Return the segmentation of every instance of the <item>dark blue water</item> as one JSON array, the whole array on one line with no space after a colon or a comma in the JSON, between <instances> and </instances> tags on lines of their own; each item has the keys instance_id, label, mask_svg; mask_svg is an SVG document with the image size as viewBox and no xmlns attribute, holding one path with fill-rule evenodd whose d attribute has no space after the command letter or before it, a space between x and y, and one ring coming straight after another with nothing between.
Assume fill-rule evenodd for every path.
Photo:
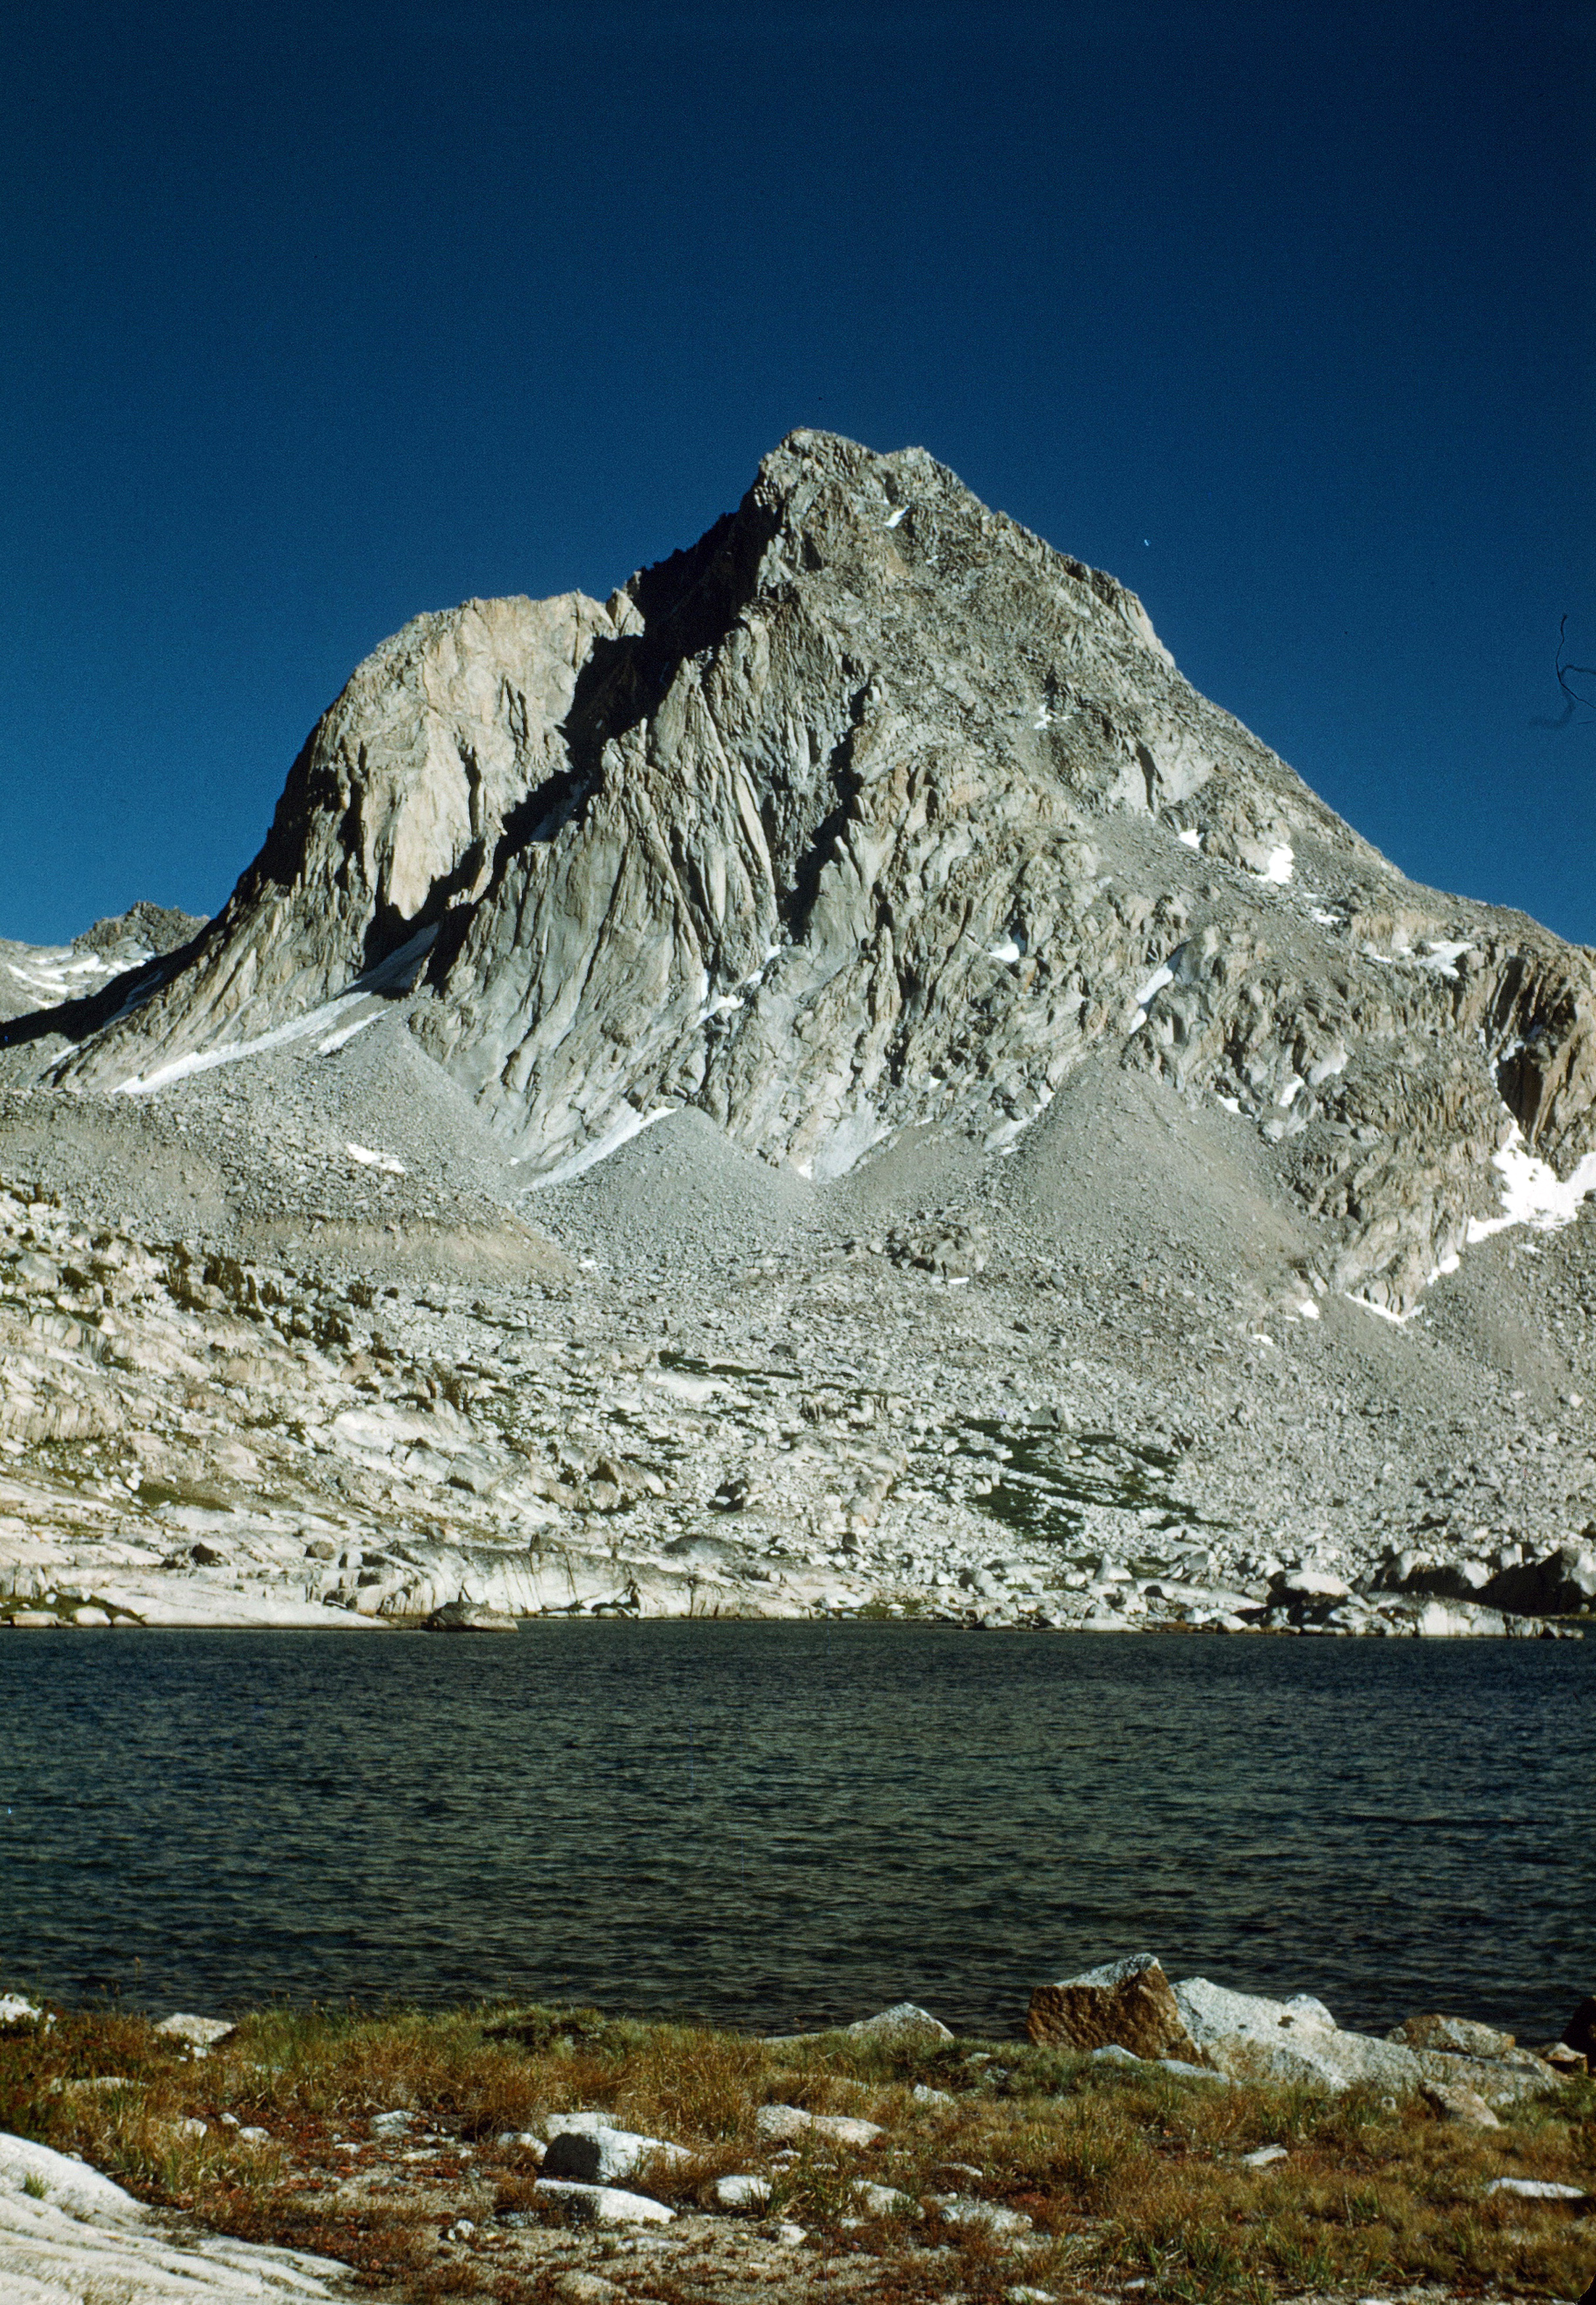
<instances>
[{"instance_id":1,"label":"dark blue water","mask_svg":"<svg viewBox=\"0 0 1596 2305\"><path fill-rule=\"evenodd\" d=\"M1274 1993L1316 1992L1345 2022L1380 2026L1436 2007L1549 2038L1596 1980L1596 1871L1587 1828L1596 1772L1596 1644L1266 1640L966 1633L929 1626L537 1621L511 1637L161 1632L14 1635L0 1643L0 1984L216 2012L269 2000L575 1996L618 2011L698 2012L770 2029L853 2017L907 1995L963 2029L1016 2031L1032 1984L1146 1947L1171 1970Z\"/></svg>"}]
</instances>

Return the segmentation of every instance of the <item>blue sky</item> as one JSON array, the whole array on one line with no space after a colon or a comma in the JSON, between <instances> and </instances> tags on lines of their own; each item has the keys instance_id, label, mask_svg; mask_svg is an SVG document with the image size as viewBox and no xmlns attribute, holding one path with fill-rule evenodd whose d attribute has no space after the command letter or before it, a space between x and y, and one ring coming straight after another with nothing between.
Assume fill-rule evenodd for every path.
<instances>
[{"instance_id":1,"label":"blue sky","mask_svg":"<svg viewBox=\"0 0 1596 2305\"><path fill-rule=\"evenodd\" d=\"M1559 620L1575 662L1596 665L1596 6L1589 0L1238 5L637 4L60 4L44 0L10 24L0 85L0 935L57 940L140 897L213 911L258 846L293 754L355 662L411 615L475 594L609 589L735 504L763 453L795 424L823 424L882 448L923 444L991 503L1137 588L1181 666L1417 878L1527 909L1566 934L1596 944L1596 708L1555 728Z\"/></svg>"}]
</instances>

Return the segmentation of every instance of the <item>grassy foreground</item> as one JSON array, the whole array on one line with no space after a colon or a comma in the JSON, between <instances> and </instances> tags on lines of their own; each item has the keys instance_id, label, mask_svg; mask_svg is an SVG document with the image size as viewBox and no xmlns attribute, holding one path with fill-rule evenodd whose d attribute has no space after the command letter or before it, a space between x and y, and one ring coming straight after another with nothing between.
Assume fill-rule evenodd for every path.
<instances>
[{"instance_id":1,"label":"grassy foreground","mask_svg":"<svg viewBox=\"0 0 1596 2305\"><path fill-rule=\"evenodd\" d=\"M419 2301L478 2296L515 2305L582 2295L581 2275L667 2305L726 2297L998 2301L1017 2292L1224 2300L1336 2292L1355 2298L1415 2287L1577 2300L1596 2272L1596 2217L1589 2205L1484 2194L1492 2176L1546 2177L1596 2190L1596 2080L1583 2080L1483 2131L1442 2122L1420 2101L1184 2081L1152 2069L1106 2066L1007 2041L899 2047L827 2036L793 2045L565 2010L259 2013L202 2058L128 2013L62 2011L52 2026L0 2037L0 2127L83 2157L148 2200L191 2211L219 2230L341 2258L375 2290ZM634 2182L681 2212L666 2247L569 2225L540 2207L535 2156L514 2139L555 2111L602 2108L621 2125L692 2148L692 2164ZM865 2149L812 2146L785 2161L755 2130L755 2109L769 2101L866 2116L887 2132ZM709 2217L715 2177L741 2170L771 2177L771 2206L758 2218ZM1017 2238L947 2220L931 2196L957 2193L1024 2212L1032 2231ZM853 2185L862 2176L909 2195L915 2211L862 2217ZM373 2132L375 2117L398 2108L414 2115L407 2132ZM1267 2168L1243 2166L1241 2156L1268 2144L1288 2149ZM953 2101L916 2099L917 2082Z\"/></svg>"}]
</instances>

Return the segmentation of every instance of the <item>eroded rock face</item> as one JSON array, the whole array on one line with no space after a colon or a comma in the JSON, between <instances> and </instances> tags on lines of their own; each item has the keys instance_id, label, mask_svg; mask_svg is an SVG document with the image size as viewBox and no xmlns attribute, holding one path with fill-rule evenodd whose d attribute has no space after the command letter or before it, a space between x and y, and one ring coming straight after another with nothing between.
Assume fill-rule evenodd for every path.
<instances>
[{"instance_id":1,"label":"eroded rock face","mask_svg":"<svg viewBox=\"0 0 1596 2305\"><path fill-rule=\"evenodd\" d=\"M1133 594L987 508L921 450L881 456L828 435L798 432L768 456L739 510L610 600L490 601L416 620L361 667L295 763L265 850L172 979L129 1016L69 1018L54 1079L112 1087L288 1025L358 982L393 991L427 973L412 1029L537 1178L590 1161L661 1110L694 1102L741 1144L823 1180L894 1133L930 1122L1011 1141L1090 1055L1225 1101L1252 1120L1323 1246L1303 1291L1339 1289L1400 1315L1512 1193L1551 1209L1596 1170L1596 965L1524 918L1408 884L1262 744L1183 680Z\"/></svg>"}]
</instances>

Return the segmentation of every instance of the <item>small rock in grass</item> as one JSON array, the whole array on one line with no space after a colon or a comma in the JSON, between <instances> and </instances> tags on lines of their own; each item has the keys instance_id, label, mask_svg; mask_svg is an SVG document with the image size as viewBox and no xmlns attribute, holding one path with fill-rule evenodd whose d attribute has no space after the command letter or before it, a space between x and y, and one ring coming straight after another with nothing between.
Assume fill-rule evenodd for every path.
<instances>
[{"instance_id":1,"label":"small rock in grass","mask_svg":"<svg viewBox=\"0 0 1596 2305\"><path fill-rule=\"evenodd\" d=\"M911 2092L913 2101L920 2105L930 2107L949 2107L956 2102L952 2094L923 2083L916 2083Z\"/></svg>"},{"instance_id":2,"label":"small rock in grass","mask_svg":"<svg viewBox=\"0 0 1596 2305\"><path fill-rule=\"evenodd\" d=\"M1146 2061L1116 2043L1110 2043L1093 2049L1090 2052L1091 2061L1128 2065L1141 2065Z\"/></svg>"},{"instance_id":3,"label":"small rock in grass","mask_svg":"<svg viewBox=\"0 0 1596 2305\"><path fill-rule=\"evenodd\" d=\"M785 2104L760 2106L756 2114L756 2126L762 2136L780 2140L797 2139L808 2132L832 2142L861 2147L872 2143L885 2132L879 2125L854 2117L817 2114Z\"/></svg>"},{"instance_id":4,"label":"small rock in grass","mask_svg":"<svg viewBox=\"0 0 1596 2305\"><path fill-rule=\"evenodd\" d=\"M0 2029L38 2023L43 2012L19 1994L0 1994Z\"/></svg>"},{"instance_id":5,"label":"small rock in grass","mask_svg":"<svg viewBox=\"0 0 1596 2305\"><path fill-rule=\"evenodd\" d=\"M1006 2305L1057 2305L1057 2293L1028 2284L1013 2284L1005 2290Z\"/></svg>"},{"instance_id":6,"label":"small rock in grass","mask_svg":"<svg viewBox=\"0 0 1596 2305\"><path fill-rule=\"evenodd\" d=\"M1260 2169L1288 2157L1287 2148L1278 2144L1269 2144L1240 2156L1240 2166Z\"/></svg>"},{"instance_id":7,"label":"small rock in grass","mask_svg":"<svg viewBox=\"0 0 1596 2305\"><path fill-rule=\"evenodd\" d=\"M780 2244L786 2247L799 2247L808 2239L806 2229L792 2222L783 2221L777 2226L773 2238Z\"/></svg>"},{"instance_id":8,"label":"small rock in grass","mask_svg":"<svg viewBox=\"0 0 1596 2305\"><path fill-rule=\"evenodd\" d=\"M1502 2177L1489 2182L1485 2189L1487 2195L1507 2193L1523 2199L1541 2200L1584 2200L1588 2196L1583 2188L1557 2182L1511 2177Z\"/></svg>"},{"instance_id":9,"label":"small rock in grass","mask_svg":"<svg viewBox=\"0 0 1596 2305\"><path fill-rule=\"evenodd\" d=\"M686 2148L601 2123L569 2130L559 2125L557 2117L548 2124L550 2133L542 2165L547 2176L603 2185L631 2176L649 2159L659 2158L677 2166L693 2157Z\"/></svg>"},{"instance_id":10,"label":"small rock in grass","mask_svg":"<svg viewBox=\"0 0 1596 2305\"><path fill-rule=\"evenodd\" d=\"M243 2126L236 2131L240 2141L251 2146L260 2146L272 2142L270 2133L267 2129L258 2126Z\"/></svg>"},{"instance_id":11,"label":"small rock in grass","mask_svg":"<svg viewBox=\"0 0 1596 2305\"><path fill-rule=\"evenodd\" d=\"M205 2051L236 2030L230 2021L183 2012L174 2012L157 2024L154 2029L159 2035L183 2040L198 2051Z\"/></svg>"},{"instance_id":12,"label":"small rock in grass","mask_svg":"<svg viewBox=\"0 0 1596 2305\"><path fill-rule=\"evenodd\" d=\"M1487 2128L1498 2128L1502 2125L1497 2114L1478 2092L1464 2083L1426 2084L1420 2092L1425 2102L1442 2120Z\"/></svg>"},{"instance_id":13,"label":"small rock in grass","mask_svg":"<svg viewBox=\"0 0 1596 2305\"><path fill-rule=\"evenodd\" d=\"M768 2179L752 2173L727 2174L716 2181L713 2190L717 2204L725 2210L734 2211L760 2210L768 2206L771 2189Z\"/></svg>"},{"instance_id":14,"label":"small rock in grass","mask_svg":"<svg viewBox=\"0 0 1596 2305\"><path fill-rule=\"evenodd\" d=\"M854 2021L845 2029L848 2037L858 2039L920 2040L930 2042L947 2042L955 2037L951 2030L921 2007L904 2001L865 2019Z\"/></svg>"},{"instance_id":15,"label":"small rock in grass","mask_svg":"<svg viewBox=\"0 0 1596 2305\"><path fill-rule=\"evenodd\" d=\"M535 2181L535 2190L550 2202L599 2224L667 2224L675 2220L675 2212L662 2203L628 2190L578 2182L541 2177Z\"/></svg>"},{"instance_id":16,"label":"small rock in grass","mask_svg":"<svg viewBox=\"0 0 1596 2305\"><path fill-rule=\"evenodd\" d=\"M192 2139L202 2139L208 2134L208 2126L203 2120L192 2116L181 2119L176 2124L178 2134ZM247 2136L250 2132L240 2132ZM263 2131L257 2134L264 2135Z\"/></svg>"},{"instance_id":17,"label":"small rock in grass","mask_svg":"<svg viewBox=\"0 0 1596 2305\"><path fill-rule=\"evenodd\" d=\"M1183 2078L1227 2086L1233 2085L1230 2076L1209 2067L1204 2067L1170 2057L1165 2057L1156 2061L1159 2068Z\"/></svg>"},{"instance_id":18,"label":"small rock in grass","mask_svg":"<svg viewBox=\"0 0 1596 2305\"><path fill-rule=\"evenodd\" d=\"M855 2197L870 2216L882 2217L911 2212L916 2207L912 2197L898 2189L869 2181L856 2181L853 2190Z\"/></svg>"},{"instance_id":19,"label":"small rock in grass","mask_svg":"<svg viewBox=\"0 0 1596 2305\"><path fill-rule=\"evenodd\" d=\"M552 2286L554 2294L566 2305L605 2305L621 2293L615 2284L598 2275L577 2270L570 2270L556 2275Z\"/></svg>"},{"instance_id":20,"label":"small rock in grass","mask_svg":"<svg viewBox=\"0 0 1596 2305\"><path fill-rule=\"evenodd\" d=\"M950 2224L984 2226L996 2236L1028 2232L1032 2229L1032 2219L1024 2213L1008 2208L1002 2205L960 2195L939 2195L933 2198L945 2220Z\"/></svg>"},{"instance_id":21,"label":"small rock in grass","mask_svg":"<svg viewBox=\"0 0 1596 2305\"><path fill-rule=\"evenodd\" d=\"M386 2137L405 2133L413 2124L415 2116L410 2112L400 2109L391 2109L375 2116L370 2124L374 2136Z\"/></svg>"}]
</instances>

